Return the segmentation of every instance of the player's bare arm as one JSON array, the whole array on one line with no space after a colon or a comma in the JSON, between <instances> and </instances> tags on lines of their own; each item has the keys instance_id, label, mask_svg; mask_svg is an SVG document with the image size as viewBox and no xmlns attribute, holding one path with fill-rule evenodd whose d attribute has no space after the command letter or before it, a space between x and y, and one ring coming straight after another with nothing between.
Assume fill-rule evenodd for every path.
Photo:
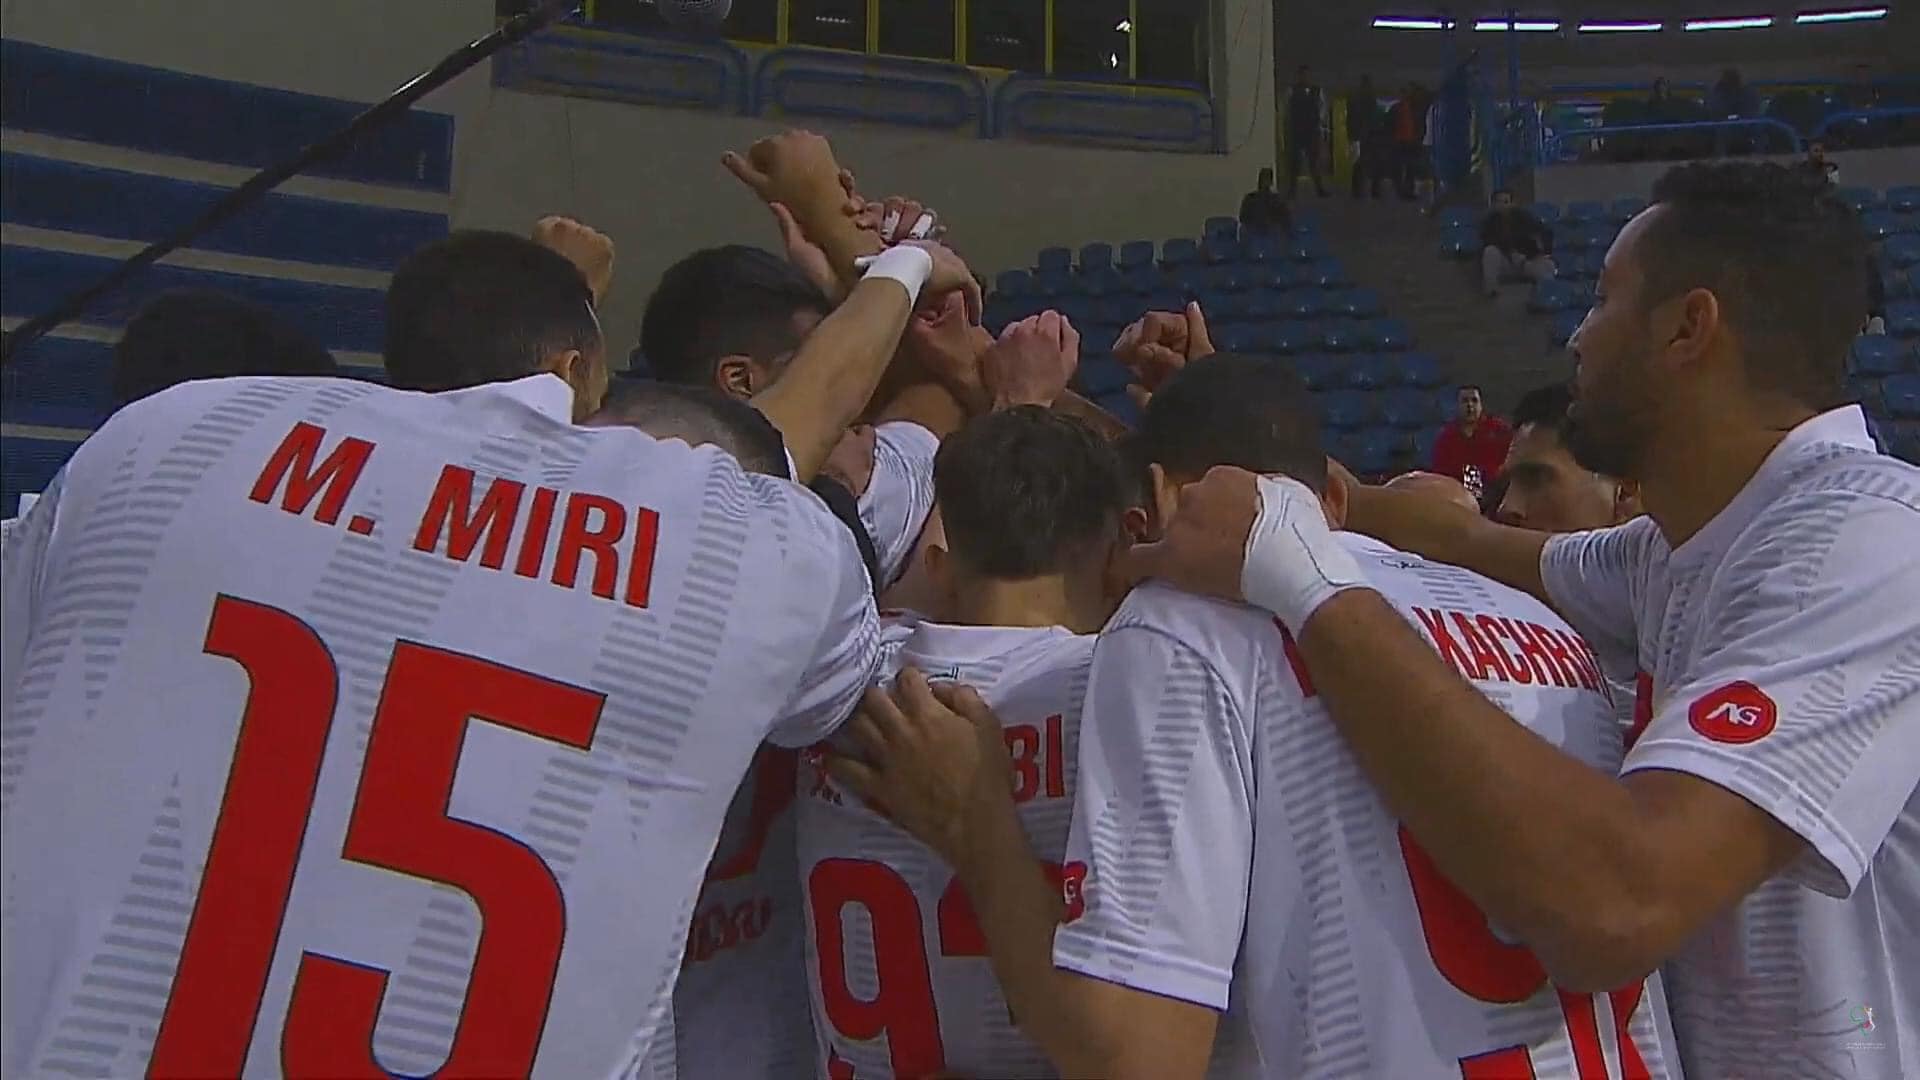
<instances>
[{"instance_id":1,"label":"player's bare arm","mask_svg":"<svg viewBox=\"0 0 1920 1080\"><path fill-rule=\"evenodd\" d=\"M1206 1071L1218 1017L1211 1009L1059 970L1053 964L1053 934L1067 914L1061 889L1044 874L1016 813L999 720L972 690L946 683L932 688L918 672L904 669L892 692L872 690L848 727L866 759L830 758L830 767L840 782L885 807L894 820L952 863L970 898L1011 1011L1021 1029L1044 1049L1063 1075L1126 1078L1199 1077Z\"/></svg>"},{"instance_id":2,"label":"player's bare arm","mask_svg":"<svg viewBox=\"0 0 1920 1080\"><path fill-rule=\"evenodd\" d=\"M1416 492L1360 485L1349 475L1348 528L1433 560L1460 566L1527 593L1553 606L1542 580L1540 561L1549 534L1495 523L1468 508Z\"/></svg>"},{"instance_id":3,"label":"player's bare arm","mask_svg":"<svg viewBox=\"0 0 1920 1080\"><path fill-rule=\"evenodd\" d=\"M1756 807L1714 784L1676 772L1646 771L1621 780L1593 770L1515 723L1443 663L1413 628L1359 577L1358 568L1336 548L1315 501L1305 487L1218 468L1182 493L1180 510L1162 543L1136 549L1132 571L1200 592L1264 606L1292 626L1317 688L1371 780L1443 872L1483 908L1492 921L1528 944L1560 986L1598 992L1642 978L1709 920L1780 870L1805 848L1801 840Z\"/></svg>"}]
</instances>

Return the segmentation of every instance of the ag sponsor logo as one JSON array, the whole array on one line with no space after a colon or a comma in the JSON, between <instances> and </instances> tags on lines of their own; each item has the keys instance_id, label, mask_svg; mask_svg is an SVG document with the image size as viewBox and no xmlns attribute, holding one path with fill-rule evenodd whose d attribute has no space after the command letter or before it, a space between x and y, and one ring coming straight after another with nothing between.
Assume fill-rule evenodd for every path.
<instances>
[{"instance_id":1,"label":"ag sponsor logo","mask_svg":"<svg viewBox=\"0 0 1920 1080\"><path fill-rule=\"evenodd\" d=\"M1764 738L1773 731L1777 723L1777 707L1771 698L1750 682L1738 681L1719 688L1695 701L1689 711L1689 722L1696 732L1716 742L1737 745L1749 744Z\"/></svg>"}]
</instances>

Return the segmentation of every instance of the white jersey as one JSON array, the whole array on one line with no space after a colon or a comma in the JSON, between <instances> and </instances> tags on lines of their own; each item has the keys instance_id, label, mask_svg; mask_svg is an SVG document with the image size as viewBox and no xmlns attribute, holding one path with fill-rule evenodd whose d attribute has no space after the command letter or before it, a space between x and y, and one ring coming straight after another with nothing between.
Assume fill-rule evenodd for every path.
<instances>
[{"instance_id":1,"label":"white jersey","mask_svg":"<svg viewBox=\"0 0 1920 1080\"><path fill-rule=\"evenodd\" d=\"M908 421L892 421L875 426L874 468L866 490L857 498L858 515L873 542L877 560L876 591L883 591L901 577L911 556L934 501L933 468L940 440L924 426Z\"/></svg>"},{"instance_id":2,"label":"white jersey","mask_svg":"<svg viewBox=\"0 0 1920 1080\"><path fill-rule=\"evenodd\" d=\"M794 794L798 752L766 745L757 756L733 802L696 905L680 979L673 993L677 1075L685 1080L788 1080L812 1069L814 1037L808 1014L803 938L804 914L796 863Z\"/></svg>"},{"instance_id":3,"label":"white jersey","mask_svg":"<svg viewBox=\"0 0 1920 1080\"><path fill-rule=\"evenodd\" d=\"M1321 704L1285 630L1269 614L1148 583L1133 592L1099 639L1085 709L1070 861L1085 861L1085 916L1055 934L1055 963L1074 972L1224 1011L1216 1074L1249 1077L1563 1077L1593 1080L1677 1076L1658 977L1604 995L1561 993L1528 949L1509 942L1436 868L1381 802ZM1613 771L1622 756L1621 737L1596 666L1580 639L1539 602L1463 570L1430 563L1353 534L1341 534L1371 582L1464 678L1530 730L1597 768Z\"/></svg>"},{"instance_id":4,"label":"white jersey","mask_svg":"<svg viewBox=\"0 0 1920 1080\"><path fill-rule=\"evenodd\" d=\"M729 801L761 740L810 745L839 724L879 664L877 626L865 573L845 528L804 488L743 472L728 454L615 427L573 427L569 387L546 375L432 396L350 380L248 378L189 383L122 409L81 447L6 549L0 798L4 798L3 1074L340 1075L376 1072L583 1077L631 1073L663 1030L697 891Z\"/></svg>"},{"instance_id":5,"label":"white jersey","mask_svg":"<svg viewBox=\"0 0 1920 1080\"><path fill-rule=\"evenodd\" d=\"M1813 418L1790 433L1733 501L1697 534L1673 550L1648 518L1609 530L1553 538L1543 555L1542 576L1556 606L1614 663L1638 667L1643 694L1625 772L1654 768L1690 773L1736 793L1806 841L1805 855L1696 936L1665 968L1684 1063L1690 1075L1896 1078L1920 1073L1920 700L1920 469L1876 452L1857 406Z\"/></svg>"},{"instance_id":6,"label":"white jersey","mask_svg":"<svg viewBox=\"0 0 1920 1080\"><path fill-rule=\"evenodd\" d=\"M803 770L799 815L800 868L807 886L809 991L822 1058L820 1075L832 1080L925 1076L945 1072L971 1077L1053 1077L1044 1053L1015 1028L967 895L945 861L819 771ZM1040 860L1057 870L1065 853L1076 769L1080 711L1095 639L1064 630L958 626L921 622L897 651L889 650L888 674L911 665L932 679L958 681L974 687L1001 718L1010 755L1020 818Z\"/></svg>"}]
</instances>

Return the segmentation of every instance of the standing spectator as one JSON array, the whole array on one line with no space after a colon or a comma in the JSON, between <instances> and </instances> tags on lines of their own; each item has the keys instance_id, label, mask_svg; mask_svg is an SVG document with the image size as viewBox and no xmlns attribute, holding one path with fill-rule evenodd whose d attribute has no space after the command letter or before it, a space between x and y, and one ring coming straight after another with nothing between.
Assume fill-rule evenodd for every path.
<instances>
[{"instance_id":1,"label":"standing spectator","mask_svg":"<svg viewBox=\"0 0 1920 1080\"><path fill-rule=\"evenodd\" d=\"M1303 167L1311 176L1317 193L1323 198L1330 194L1321 176L1325 138L1325 94L1312 80L1309 67L1301 64L1289 97L1288 126L1289 197L1295 192Z\"/></svg>"},{"instance_id":2,"label":"standing spectator","mask_svg":"<svg viewBox=\"0 0 1920 1080\"><path fill-rule=\"evenodd\" d=\"M1502 468L1512 442L1512 429L1505 421L1486 412L1480 387L1465 384L1458 390L1458 412L1456 418L1443 429L1435 444L1431 471L1460 480L1478 498Z\"/></svg>"},{"instance_id":3,"label":"standing spectator","mask_svg":"<svg viewBox=\"0 0 1920 1080\"><path fill-rule=\"evenodd\" d=\"M1807 156L1801 163L1801 167L1809 177L1830 186L1837 186L1839 179L1839 164L1827 156L1826 142L1816 139L1809 143Z\"/></svg>"},{"instance_id":4,"label":"standing spectator","mask_svg":"<svg viewBox=\"0 0 1920 1080\"><path fill-rule=\"evenodd\" d=\"M1361 197L1363 184L1370 183L1373 197L1378 198L1382 180L1376 134L1382 126L1377 95L1370 75L1363 75L1358 84L1347 96L1346 124L1352 162L1351 196L1356 199Z\"/></svg>"},{"instance_id":5,"label":"standing spectator","mask_svg":"<svg viewBox=\"0 0 1920 1080\"><path fill-rule=\"evenodd\" d=\"M1654 124L1675 122L1678 118L1677 111L1679 107L1671 92L1669 80L1664 77L1659 77L1654 80L1646 103L1647 121Z\"/></svg>"},{"instance_id":6,"label":"standing spectator","mask_svg":"<svg viewBox=\"0 0 1920 1080\"><path fill-rule=\"evenodd\" d=\"M1501 189L1493 194L1493 207L1484 218L1481 227L1483 289L1489 297L1497 296L1500 283L1509 275L1522 274L1536 282L1548 281L1556 275L1556 268L1552 256L1552 231L1527 210L1516 205L1511 190Z\"/></svg>"},{"instance_id":7,"label":"standing spectator","mask_svg":"<svg viewBox=\"0 0 1920 1080\"><path fill-rule=\"evenodd\" d=\"M1268 167L1261 169L1258 175L1257 188L1244 196L1239 211L1239 220L1243 234L1284 234L1291 229L1290 209L1285 199L1274 190L1275 169Z\"/></svg>"},{"instance_id":8,"label":"standing spectator","mask_svg":"<svg viewBox=\"0 0 1920 1080\"><path fill-rule=\"evenodd\" d=\"M1389 111L1388 120L1393 155L1396 187L1402 200L1413 201L1417 196L1416 189L1425 177L1424 159L1426 150L1424 142L1425 118L1424 96L1415 84L1409 83L1403 87L1399 98Z\"/></svg>"},{"instance_id":9,"label":"standing spectator","mask_svg":"<svg viewBox=\"0 0 1920 1080\"><path fill-rule=\"evenodd\" d=\"M1737 69L1729 67L1723 71L1722 75L1710 92L1707 101L1708 114L1712 120L1741 120L1753 118L1759 114L1760 104L1757 92L1745 84L1742 75ZM1715 131L1715 153L1720 156L1730 151L1737 154L1753 152L1755 140L1745 131L1731 132L1724 127Z\"/></svg>"}]
</instances>

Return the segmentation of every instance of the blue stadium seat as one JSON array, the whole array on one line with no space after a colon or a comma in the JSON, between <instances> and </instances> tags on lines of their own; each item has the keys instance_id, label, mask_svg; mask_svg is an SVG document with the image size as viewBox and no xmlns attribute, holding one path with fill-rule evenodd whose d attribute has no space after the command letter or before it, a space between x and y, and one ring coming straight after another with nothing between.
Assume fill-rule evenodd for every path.
<instances>
[{"instance_id":1,"label":"blue stadium seat","mask_svg":"<svg viewBox=\"0 0 1920 1080\"><path fill-rule=\"evenodd\" d=\"M1249 288L1251 284L1251 276L1243 265L1232 263L1224 263L1208 267L1208 278L1214 289L1223 291L1240 292Z\"/></svg>"},{"instance_id":2,"label":"blue stadium seat","mask_svg":"<svg viewBox=\"0 0 1920 1080\"><path fill-rule=\"evenodd\" d=\"M1444 370L1437 357L1425 352L1413 352L1399 355L1396 360L1401 370L1401 381L1411 386L1426 388L1436 388L1445 384L1446 379Z\"/></svg>"},{"instance_id":3,"label":"blue stadium seat","mask_svg":"<svg viewBox=\"0 0 1920 1080\"><path fill-rule=\"evenodd\" d=\"M1079 266L1082 272L1095 271L1113 266L1114 250L1112 245L1104 242L1092 242L1081 247L1079 254Z\"/></svg>"},{"instance_id":4,"label":"blue stadium seat","mask_svg":"<svg viewBox=\"0 0 1920 1080\"><path fill-rule=\"evenodd\" d=\"M1083 269L1077 277L1080 291L1089 297L1100 297L1129 291L1124 276L1110 264L1088 269Z\"/></svg>"},{"instance_id":5,"label":"blue stadium seat","mask_svg":"<svg viewBox=\"0 0 1920 1080\"><path fill-rule=\"evenodd\" d=\"M1208 291L1199 298L1203 314L1210 325L1245 321L1245 307L1241 294L1224 292Z\"/></svg>"},{"instance_id":6,"label":"blue stadium seat","mask_svg":"<svg viewBox=\"0 0 1920 1080\"><path fill-rule=\"evenodd\" d=\"M1268 263L1282 258L1284 251L1281 240L1270 233L1253 233L1241 239L1241 257L1246 261L1252 263Z\"/></svg>"},{"instance_id":7,"label":"blue stadium seat","mask_svg":"<svg viewBox=\"0 0 1920 1080\"><path fill-rule=\"evenodd\" d=\"M1443 257L1458 259L1466 259L1476 257L1481 249L1478 230L1469 226L1449 228L1443 232L1440 249Z\"/></svg>"},{"instance_id":8,"label":"blue stadium seat","mask_svg":"<svg viewBox=\"0 0 1920 1080\"><path fill-rule=\"evenodd\" d=\"M1905 338L1920 336L1920 301L1910 300L1890 301L1887 306L1886 323L1887 333L1896 337Z\"/></svg>"},{"instance_id":9,"label":"blue stadium seat","mask_svg":"<svg viewBox=\"0 0 1920 1080\"><path fill-rule=\"evenodd\" d=\"M1349 362L1346 373L1348 385L1358 390L1377 391L1391 387L1398 374L1397 367L1391 363L1390 357L1377 354L1366 353L1354 356Z\"/></svg>"},{"instance_id":10,"label":"blue stadium seat","mask_svg":"<svg viewBox=\"0 0 1920 1080\"><path fill-rule=\"evenodd\" d=\"M1886 205L1901 214L1920 212L1920 186L1912 185L1903 185L1898 187L1890 188L1886 193Z\"/></svg>"},{"instance_id":11,"label":"blue stadium seat","mask_svg":"<svg viewBox=\"0 0 1920 1080\"><path fill-rule=\"evenodd\" d=\"M0 371L0 418L8 422L53 427L92 429L103 423L112 410L111 373L113 346L107 342L48 336L33 342Z\"/></svg>"},{"instance_id":12,"label":"blue stadium seat","mask_svg":"<svg viewBox=\"0 0 1920 1080\"><path fill-rule=\"evenodd\" d=\"M1562 214L1559 207L1552 202L1535 202L1528 208L1535 218L1551 228L1558 224L1562 219Z\"/></svg>"},{"instance_id":13,"label":"blue stadium seat","mask_svg":"<svg viewBox=\"0 0 1920 1080\"><path fill-rule=\"evenodd\" d=\"M1618 223L1624 223L1647 208L1647 203L1645 199L1635 196L1626 196L1614 200L1609 208L1613 220Z\"/></svg>"},{"instance_id":14,"label":"blue stadium seat","mask_svg":"<svg viewBox=\"0 0 1920 1080\"><path fill-rule=\"evenodd\" d=\"M1353 456L1347 465L1363 475L1379 475L1391 470L1399 439L1397 433L1389 429L1369 428L1362 431L1350 441Z\"/></svg>"},{"instance_id":15,"label":"blue stadium seat","mask_svg":"<svg viewBox=\"0 0 1920 1080\"><path fill-rule=\"evenodd\" d=\"M1602 222L1608 218L1606 207L1598 201L1588 200L1581 200L1568 203L1564 220L1569 223L1586 224Z\"/></svg>"},{"instance_id":16,"label":"blue stadium seat","mask_svg":"<svg viewBox=\"0 0 1920 1080\"><path fill-rule=\"evenodd\" d=\"M1327 243L1317 235L1311 236L1296 236L1291 241L1287 253L1293 262L1308 263L1327 258L1331 255L1331 249Z\"/></svg>"},{"instance_id":17,"label":"blue stadium seat","mask_svg":"<svg viewBox=\"0 0 1920 1080\"><path fill-rule=\"evenodd\" d=\"M1163 277L1156 265L1148 263L1129 267L1120 271L1127 289L1138 295L1146 295L1159 288L1163 283Z\"/></svg>"},{"instance_id":18,"label":"blue stadium seat","mask_svg":"<svg viewBox=\"0 0 1920 1080\"><path fill-rule=\"evenodd\" d=\"M1141 419L1140 409L1124 390L1093 398L1093 402L1129 429L1137 427Z\"/></svg>"},{"instance_id":19,"label":"blue stadium seat","mask_svg":"<svg viewBox=\"0 0 1920 1080\"><path fill-rule=\"evenodd\" d=\"M1204 224L1203 235L1208 239L1222 238L1230 240L1236 240L1240 237L1239 223L1236 218L1223 216L1215 216L1207 219Z\"/></svg>"},{"instance_id":20,"label":"blue stadium seat","mask_svg":"<svg viewBox=\"0 0 1920 1080\"><path fill-rule=\"evenodd\" d=\"M1435 419L1432 412L1431 395L1418 389L1402 388L1389 391L1381 397L1381 420L1394 427L1409 430L1425 427Z\"/></svg>"},{"instance_id":21,"label":"blue stadium seat","mask_svg":"<svg viewBox=\"0 0 1920 1080\"><path fill-rule=\"evenodd\" d=\"M1304 277L1294 265L1284 261L1275 261L1250 266L1256 288L1278 291L1294 288L1304 283Z\"/></svg>"},{"instance_id":22,"label":"blue stadium seat","mask_svg":"<svg viewBox=\"0 0 1920 1080\"><path fill-rule=\"evenodd\" d=\"M1373 419L1372 401L1369 395L1358 391L1346 390L1337 390L1319 396L1324 421L1328 427L1338 430L1351 431L1368 425Z\"/></svg>"},{"instance_id":23,"label":"blue stadium seat","mask_svg":"<svg viewBox=\"0 0 1920 1080\"><path fill-rule=\"evenodd\" d=\"M1883 432L1886 440L1885 449L1891 455L1910 463L1920 464L1920 421L1896 421L1885 426L1887 430Z\"/></svg>"},{"instance_id":24,"label":"blue stadium seat","mask_svg":"<svg viewBox=\"0 0 1920 1080\"><path fill-rule=\"evenodd\" d=\"M1200 258L1198 244L1191 238L1173 238L1166 240L1161 249L1161 262L1170 269L1194 263Z\"/></svg>"},{"instance_id":25,"label":"blue stadium seat","mask_svg":"<svg viewBox=\"0 0 1920 1080\"><path fill-rule=\"evenodd\" d=\"M1259 327L1243 323L1215 324L1210 313L1209 318L1210 335L1217 348L1225 352L1242 353L1260 350L1263 336Z\"/></svg>"},{"instance_id":26,"label":"blue stadium seat","mask_svg":"<svg viewBox=\"0 0 1920 1080\"><path fill-rule=\"evenodd\" d=\"M1074 289L1074 280L1069 269L1057 267L1035 268L1032 279L1034 293L1042 297L1053 298L1065 296Z\"/></svg>"},{"instance_id":27,"label":"blue stadium seat","mask_svg":"<svg viewBox=\"0 0 1920 1080\"><path fill-rule=\"evenodd\" d=\"M1550 342L1557 347L1564 347L1584 319L1585 312L1563 311L1553 316L1549 331Z\"/></svg>"},{"instance_id":28,"label":"blue stadium seat","mask_svg":"<svg viewBox=\"0 0 1920 1080\"><path fill-rule=\"evenodd\" d=\"M1535 285L1527 302L1528 310L1538 313L1550 314L1565 310L1574 304L1576 288L1573 282L1562 280L1541 281Z\"/></svg>"},{"instance_id":29,"label":"blue stadium seat","mask_svg":"<svg viewBox=\"0 0 1920 1080\"><path fill-rule=\"evenodd\" d=\"M1066 247L1055 246L1041 249L1036 255L1036 269L1047 272L1068 271L1072 268L1072 252Z\"/></svg>"},{"instance_id":30,"label":"blue stadium seat","mask_svg":"<svg viewBox=\"0 0 1920 1080\"><path fill-rule=\"evenodd\" d=\"M1150 266L1155 262L1155 246L1151 240L1131 240L1122 243L1119 252L1119 264L1122 269Z\"/></svg>"},{"instance_id":31,"label":"blue stadium seat","mask_svg":"<svg viewBox=\"0 0 1920 1080\"><path fill-rule=\"evenodd\" d=\"M1476 226L1481 215L1477 209L1464 206L1449 206L1440 211L1439 218L1441 226L1446 229L1452 229Z\"/></svg>"},{"instance_id":32,"label":"blue stadium seat","mask_svg":"<svg viewBox=\"0 0 1920 1080\"><path fill-rule=\"evenodd\" d=\"M1342 382L1343 366L1340 359L1323 353L1307 353L1299 356L1295 361L1295 369L1309 390L1324 391L1338 388Z\"/></svg>"},{"instance_id":33,"label":"blue stadium seat","mask_svg":"<svg viewBox=\"0 0 1920 1080\"><path fill-rule=\"evenodd\" d=\"M1920 419L1920 373L1907 373L1888 377L1883 384L1883 393L1890 415L1900 419Z\"/></svg>"},{"instance_id":34,"label":"blue stadium seat","mask_svg":"<svg viewBox=\"0 0 1920 1080\"><path fill-rule=\"evenodd\" d=\"M1210 264L1225 264L1235 262L1240 258L1241 246L1237 238L1211 235L1203 241L1202 250L1204 261Z\"/></svg>"},{"instance_id":35,"label":"blue stadium seat","mask_svg":"<svg viewBox=\"0 0 1920 1080\"><path fill-rule=\"evenodd\" d=\"M1148 296L1146 311L1176 312L1182 310L1186 301L1185 295L1176 289L1168 287L1158 289Z\"/></svg>"},{"instance_id":36,"label":"blue stadium seat","mask_svg":"<svg viewBox=\"0 0 1920 1080\"><path fill-rule=\"evenodd\" d=\"M997 297L1025 297L1033 293L1033 276L1026 270L1015 269L1004 271L996 276L994 292Z\"/></svg>"},{"instance_id":37,"label":"blue stadium seat","mask_svg":"<svg viewBox=\"0 0 1920 1080\"><path fill-rule=\"evenodd\" d=\"M1370 331L1372 340L1377 348L1387 351L1400 351L1412 347L1412 332L1405 322L1397 319L1388 318L1376 320L1372 323Z\"/></svg>"},{"instance_id":38,"label":"blue stadium seat","mask_svg":"<svg viewBox=\"0 0 1920 1080\"><path fill-rule=\"evenodd\" d=\"M1330 306L1339 313L1351 318L1373 318L1381 316L1385 310L1384 300L1377 291L1366 288L1357 288L1340 295L1339 301Z\"/></svg>"},{"instance_id":39,"label":"blue stadium seat","mask_svg":"<svg viewBox=\"0 0 1920 1080\"><path fill-rule=\"evenodd\" d=\"M1324 313L1326 309L1326 294L1319 289L1292 289L1279 296L1277 307L1282 316L1293 319L1309 319Z\"/></svg>"},{"instance_id":40,"label":"blue stadium seat","mask_svg":"<svg viewBox=\"0 0 1920 1080\"><path fill-rule=\"evenodd\" d=\"M1876 193L1870 188L1854 186L1836 188L1835 195L1858 212L1864 212L1879 206L1879 199Z\"/></svg>"},{"instance_id":41,"label":"blue stadium seat","mask_svg":"<svg viewBox=\"0 0 1920 1080\"><path fill-rule=\"evenodd\" d=\"M1888 238L1882 248L1882 257L1889 266L1899 269L1907 269L1920 265L1920 235L1904 234ZM1889 292L1893 293L1892 282L1883 282L1889 286Z\"/></svg>"},{"instance_id":42,"label":"blue stadium seat","mask_svg":"<svg viewBox=\"0 0 1920 1080\"><path fill-rule=\"evenodd\" d=\"M1850 370L1860 375L1874 377L1898 374L1908 366L1910 355L1900 342L1884 335L1864 335L1855 339L1851 352Z\"/></svg>"},{"instance_id":43,"label":"blue stadium seat","mask_svg":"<svg viewBox=\"0 0 1920 1080\"><path fill-rule=\"evenodd\" d=\"M1315 261L1309 271L1309 277L1312 282L1322 288L1335 288L1351 284L1351 280L1342 264L1337 258L1327 257Z\"/></svg>"},{"instance_id":44,"label":"blue stadium seat","mask_svg":"<svg viewBox=\"0 0 1920 1080\"><path fill-rule=\"evenodd\" d=\"M1026 316L1025 303L1024 298L1009 298L996 294L988 298L985 304L983 315L983 323L986 329L996 336L1009 324Z\"/></svg>"},{"instance_id":45,"label":"blue stadium seat","mask_svg":"<svg viewBox=\"0 0 1920 1080\"><path fill-rule=\"evenodd\" d=\"M1279 318L1281 313L1278 300L1281 295L1266 289L1256 289L1246 294L1246 316L1250 321L1269 322Z\"/></svg>"},{"instance_id":46,"label":"blue stadium seat","mask_svg":"<svg viewBox=\"0 0 1920 1080\"><path fill-rule=\"evenodd\" d=\"M1084 357L1076 373L1080 392L1091 398L1123 389L1131 380L1131 374L1122 363L1109 354L1102 353Z\"/></svg>"},{"instance_id":47,"label":"blue stadium seat","mask_svg":"<svg viewBox=\"0 0 1920 1080\"><path fill-rule=\"evenodd\" d=\"M1870 210L1861 215L1861 222L1870 239L1883 240L1902 231L1902 223L1899 215L1890 210Z\"/></svg>"},{"instance_id":48,"label":"blue stadium seat","mask_svg":"<svg viewBox=\"0 0 1920 1080\"><path fill-rule=\"evenodd\" d=\"M1196 264L1188 264L1171 269L1168 276L1170 285L1181 292L1184 297L1191 298L1196 297L1207 288L1210 279L1206 267Z\"/></svg>"},{"instance_id":49,"label":"blue stadium seat","mask_svg":"<svg viewBox=\"0 0 1920 1080\"><path fill-rule=\"evenodd\" d=\"M1273 324L1268 324L1264 333L1264 341L1268 351L1291 355L1300 353L1316 347L1320 340L1314 324L1293 320L1287 320Z\"/></svg>"}]
</instances>

